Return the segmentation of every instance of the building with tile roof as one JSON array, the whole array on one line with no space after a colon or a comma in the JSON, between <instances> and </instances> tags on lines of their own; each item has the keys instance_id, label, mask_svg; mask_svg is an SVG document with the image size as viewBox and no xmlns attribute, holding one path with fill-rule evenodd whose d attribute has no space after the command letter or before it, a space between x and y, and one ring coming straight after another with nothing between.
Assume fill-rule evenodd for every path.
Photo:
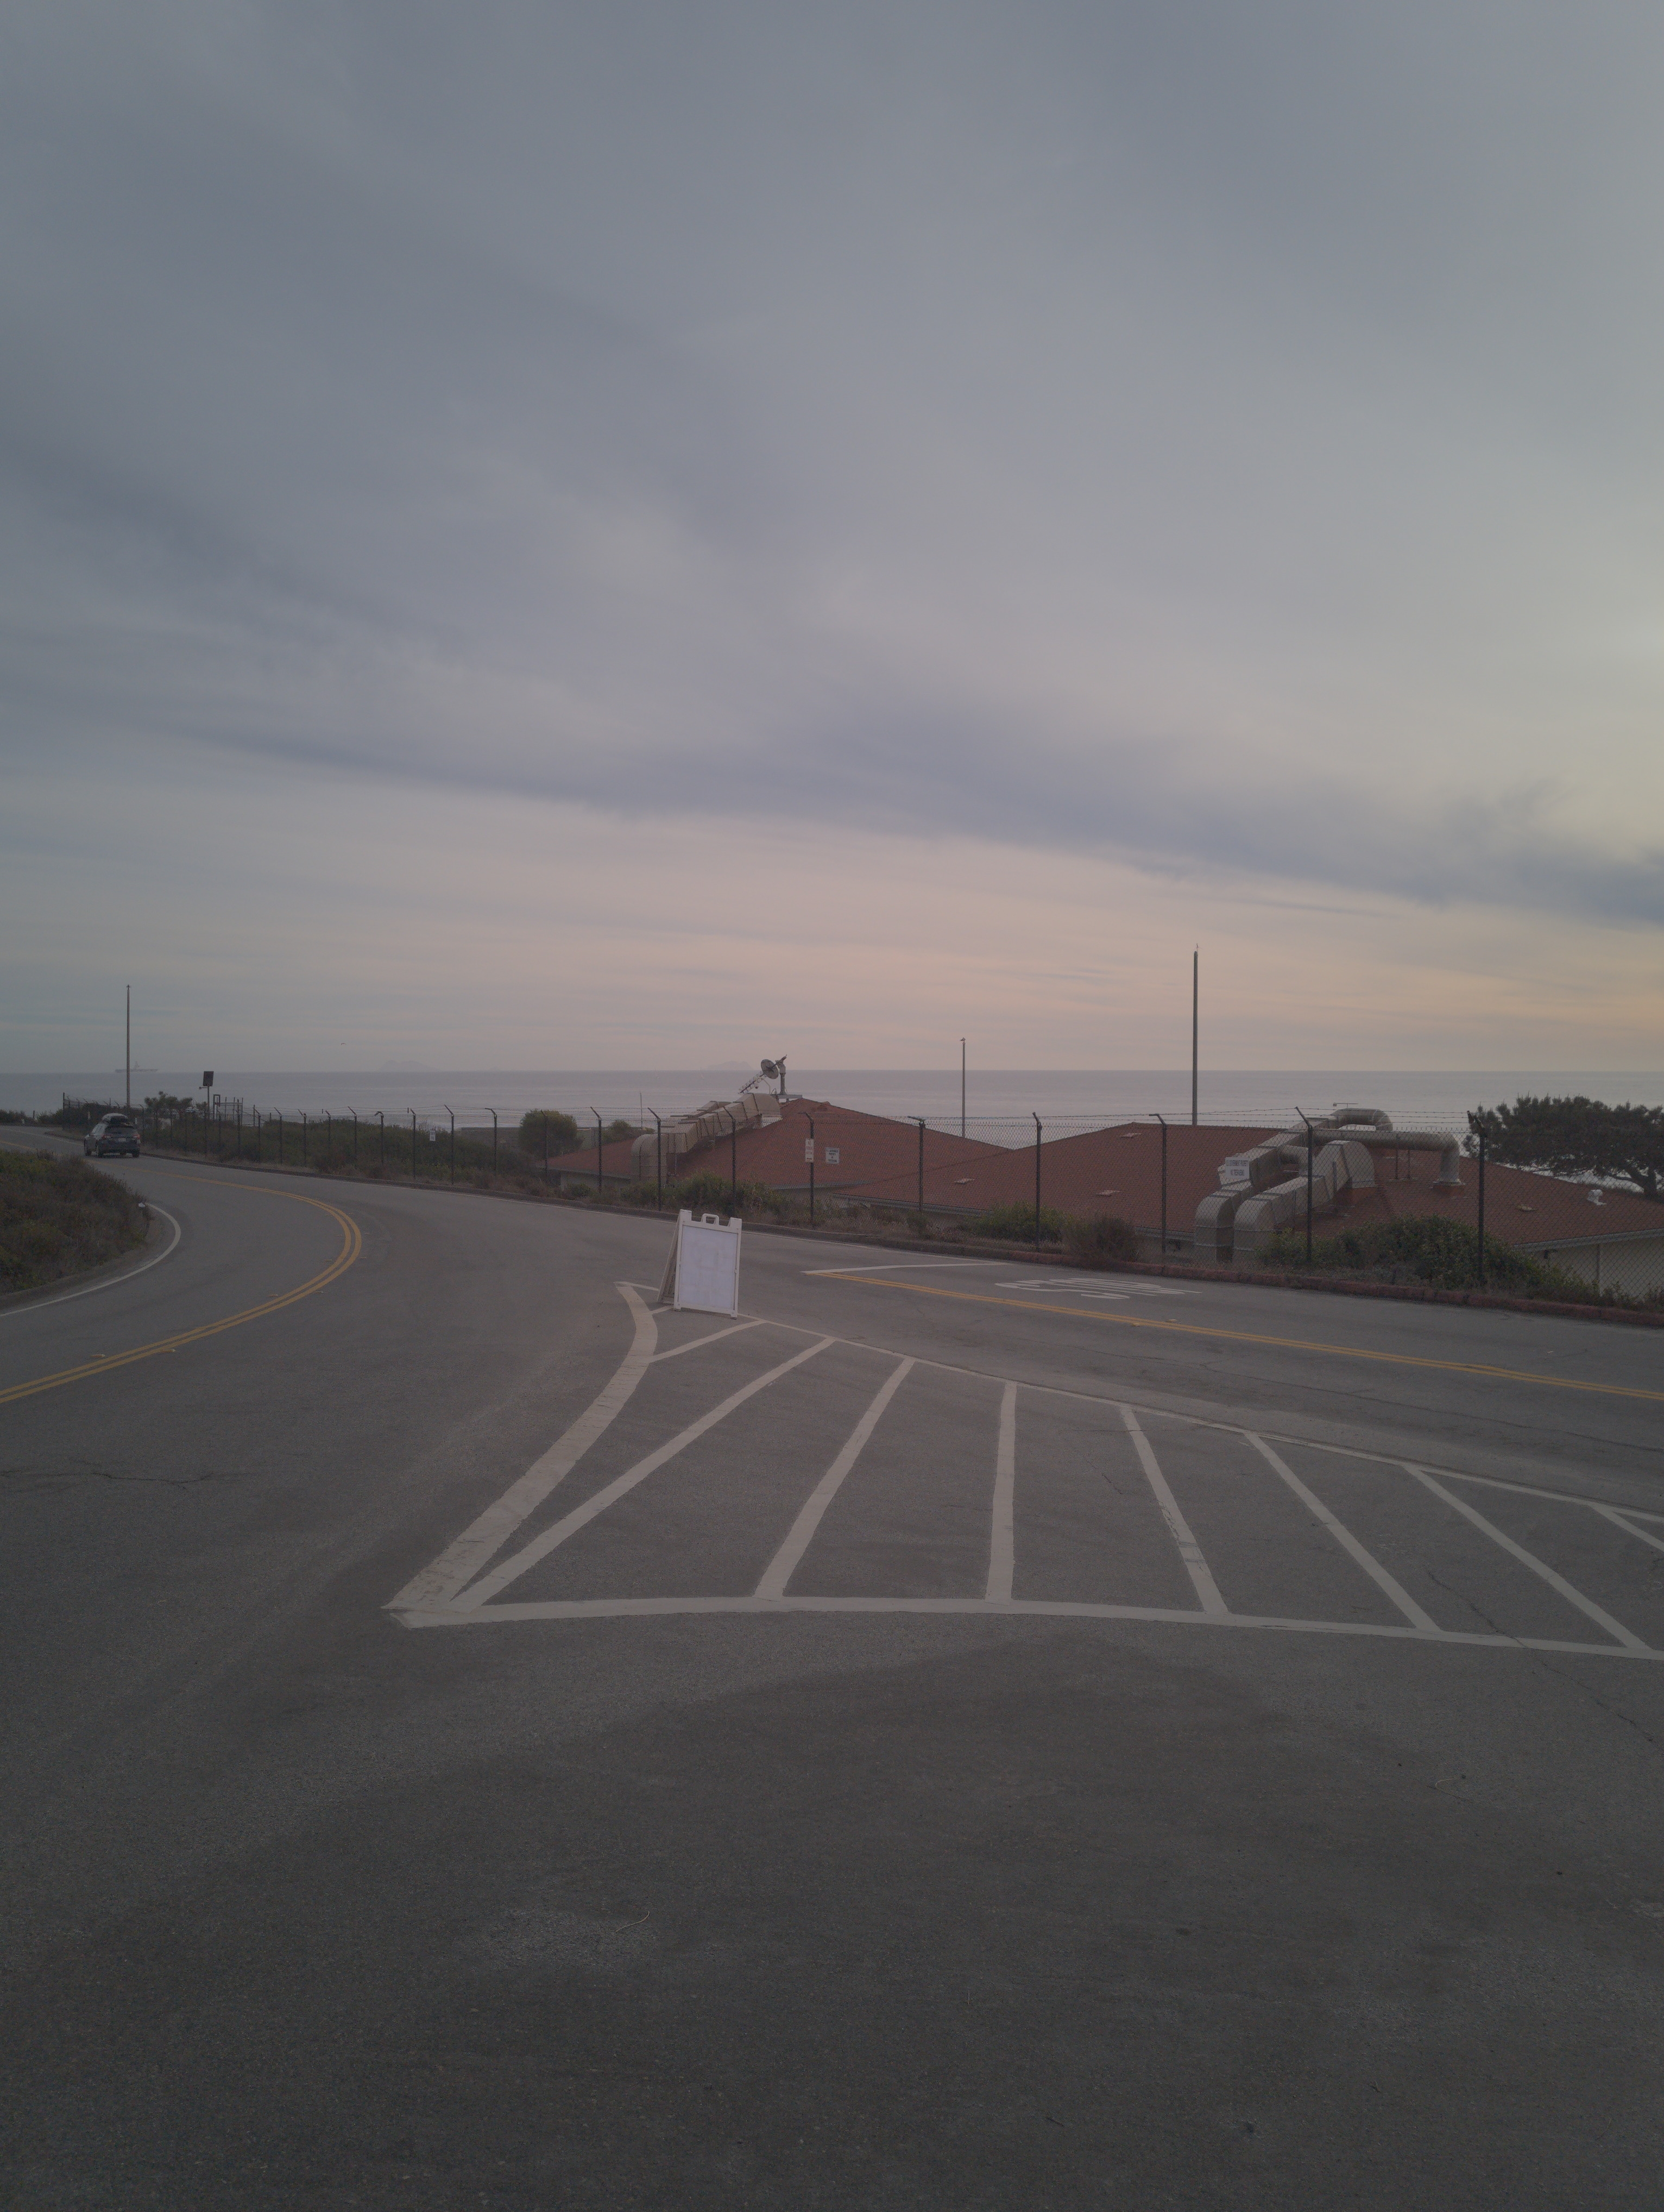
<instances>
[{"instance_id":1,"label":"building with tile roof","mask_svg":"<svg viewBox=\"0 0 1664 2212\"><path fill-rule=\"evenodd\" d=\"M961 1218L1036 1202L1047 1212L1072 1216L1113 1215L1134 1224L1148 1257L1193 1252L1198 1209L1220 1188L1224 1165L1285 1133L1260 1125L1169 1123L1133 1121L1048 1138L1021 1148L808 1098L768 1103L764 1118L683 1152L673 1164L674 1177L712 1175L806 1199L811 1188L808 1147L813 1144L815 1197L829 1206L857 1203ZM1486 1233L1597 1285L1641 1292L1664 1283L1664 1206L1634 1193L1490 1163L1485 1169ZM1453 1131L1444 1148L1394 1149L1389 1133L1369 1142L1374 1183L1353 1182L1314 1214L1316 1233L1331 1237L1341 1225L1419 1215L1449 1219L1478 1229L1479 1163L1464 1153L1450 1182L1460 1138ZM615 1187L643 1180L641 1145L629 1139L602 1147L600 1182ZM551 1174L570 1187L595 1183L598 1161L592 1145L551 1161ZM1223 1264L1253 1264L1254 1253L1227 1243L1216 1255Z\"/></svg>"}]
</instances>

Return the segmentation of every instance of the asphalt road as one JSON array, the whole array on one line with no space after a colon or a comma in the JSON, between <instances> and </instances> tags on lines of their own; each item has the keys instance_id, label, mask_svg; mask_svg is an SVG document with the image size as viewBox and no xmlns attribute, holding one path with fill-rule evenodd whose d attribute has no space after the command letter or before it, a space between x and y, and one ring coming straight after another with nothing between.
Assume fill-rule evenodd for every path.
<instances>
[{"instance_id":1,"label":"asphalt road","mask_svg":"<svg viewBox=\"0 0 1664 2212\"><path fill-rule=\"evenodd\" d=\"M748 1231L741 1322L656 1310L665 1224L501 1200L151 1162L115 1168L169 1217L142 1273L0 1310L0 1551L5 1580L4 2203L19 2208L930 2207L1626 2207L1658 2201L1664 1889L1658 1846L1664 1604L1664 1340L1585 1322L959 1264Z\"/></svg>"}]
</instances>

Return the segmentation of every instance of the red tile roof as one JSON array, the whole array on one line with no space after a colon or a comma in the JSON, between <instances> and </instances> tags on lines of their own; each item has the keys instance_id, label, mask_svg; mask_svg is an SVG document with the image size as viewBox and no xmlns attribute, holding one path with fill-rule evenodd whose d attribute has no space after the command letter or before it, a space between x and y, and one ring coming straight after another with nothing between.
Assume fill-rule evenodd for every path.
<instances>
[{"instance_id":1,"label":"red tile roof","mask_svg":"<svg viewBox=\"0 0 1664 2212\"><path fill-rule=\"evenodd\" d=\"M822 1101L789 1101L780 1119L710 1143L684 1155L681 1174L730 1173L731 1157L737 1156L739 1180L760 1182L779 1190L807 1190L809 1174L806 1150L812 1121L817 1192L827 1195L884 1195L895 1202L916 1201L920 1146L919 1125ZM999 1148L981 1140L927 1128L924 1133L926 1200L929 1203L932 1178L967 1163L1004 1157Z\"/></svg>"},{"instance_id":2,"label":"red tile roof","mask_svg":"<svg viewBox=\"0 0 1664 2212\"><path fill-rule=\"evenodd\" d=\"M1525 1249L1641 1235L1664 1237L1664 1205L1632 1193L1593 1186L1514 1167L1486 1163L1486 1233ZM1478 1162L1464 1157L1461 1188L1448 1192L1435 1187L1439 1158L1425 1152L1393 1154L1376 1152L1376 1189L1354 1191L1343 1212L1353 1220L1435 1215L1478 1227Z\"/></svg>"},{"instance_id":3,"label":"red tile roof","mask_svg":"<svg viewBox=\"0 0 1664 2212\"><path fill-rule=\"evenodd\" d=\"M919 1188L918 1125L822 1101L793 1100L780 1118L683 1154L673 1172L679 1177L707 1173L761 1183L783 1192L806 1193L810 1176L804 1150L813 1119L817 1195L901 1206L916 1205ZM1136 1121L1041 1143L1041 1204L1067 1215L1112 1214L1152 1231L1162 1214L1162 1132L1158 1125ZM1591 1187L1515 1168L1487 1164L1486 1232L1525 1248L1638 1235L1664 1236L1664 1205L1610 1188L1593 1200ZM932 1127L925 1131L924 1200L927 1209L969 1213L1035 1200L1035 1147L1011 1149ZM1439 1155L1372 1149L1378 1186L1346 1194L1335 1213L1318 1216L1319 1234L1345 1221L1434 1214L1477 1225L1478 1164L1465 1158L1461 1188L1448 1193L1436 1187ZM1166 1216L1169 1236L1189 1236L1200 1200L1218 1188L1220 1162L1278 1133L1270 1127L1173 1124L1167 1130ZM627 1182L633 1174L632 1144L629 1139L604 1146L601 1168L607 1182ZM593 1146L550 1160L550 1172L568 1179L595 1176Z\"/></svg>"},{"instance_id":4,"label":"red tile roof","mask_svg":"<svg viewBox=\"0 0 1664 2212\"><path fill-rule=\"evenodd\" d=\"M1158 1124L1128 1122L1042 1142L1040 1147L1040 1200L1042 1207L1072 1215L1112 1215L1145 1228L1157 1228L1162 1216L1163 1141ZM1167 1132L1166 1215L1169 1234L1188 1233L1202 1196L1218 1187L1218 1162L1276 1133L1265 1128L1170 1125ZM927 1202L977 1211L1012 1203L1033 1204L1035 1194L1035 1147L1005 1151L927 1186Z\"/></svg>"}]
</instances>

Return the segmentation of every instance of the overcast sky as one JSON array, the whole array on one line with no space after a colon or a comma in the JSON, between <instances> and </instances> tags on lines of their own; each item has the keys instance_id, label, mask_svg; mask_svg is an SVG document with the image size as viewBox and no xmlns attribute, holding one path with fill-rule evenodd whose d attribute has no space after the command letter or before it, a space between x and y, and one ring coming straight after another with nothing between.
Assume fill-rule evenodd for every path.
<instances>
[{"instance_id":1,"label":"overcast sky","mask_svg":"<svg viewBox=\"0 0 1664 2212\"><path fill-rule=\"evenodd\" d=\"M1209 1058L1220 1066L1660 1067L1664 1036L1664 15L1633 4L1314 0L884 0L884 5L468 0L9 0L0 16L0 517L6 803L0 813L0 1067L104 1068L119 1057L121 986L131 980L150 1065L698 1065L781 1048L815 1066L945 1063L969 1030L984 1065L1162 1066L1187 1058L1190 947L1204 945Z\"/></svg>"}]
</instances>

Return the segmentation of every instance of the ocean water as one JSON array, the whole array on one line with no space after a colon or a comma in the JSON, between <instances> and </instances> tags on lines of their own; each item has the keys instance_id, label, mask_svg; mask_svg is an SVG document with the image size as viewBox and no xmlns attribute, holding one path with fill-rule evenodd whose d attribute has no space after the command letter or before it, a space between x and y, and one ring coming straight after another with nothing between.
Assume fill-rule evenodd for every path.
<instances>
[{"instance_id":1,"label":"ocean water","mask_svg":"<svg viewBox=\"0 0 1664 2212\"><path fill-rule=\"evenodd\" d=\"M667 1115L735 1094L752 1071L736 1066L693 1070L216 1071L215 1091L262 1112L385 1115L388 1121L456 1118L459 1126L489 1126L492 1108L508 1127L531 1107L556 1108L580 1116ZM1468 1109L1530 1093L1580 1093L1607 1102L1664 1105L1664 1072L1236 1071L1201 1069L1198 1111L1204 1121L1277 1126L1342 1103L1383 1107L1400 1125L1462 1123ZM1099 1122L1162 1113L1176 1121L1190 1117L1190 1071L978 1070L968 1071L964 1107L969 1118ZM956 1123L961 1107L960 1070L790 1069L790 1091L873 1113ZM124 1076L115 1073L0 1074L0 1107L32 1113L57 1108L64 1093L122 1103ZM134 1069L133 1103L160 1090L186 1096L199 1090L200 1070Z\"/></svg>"}]
</instances>

